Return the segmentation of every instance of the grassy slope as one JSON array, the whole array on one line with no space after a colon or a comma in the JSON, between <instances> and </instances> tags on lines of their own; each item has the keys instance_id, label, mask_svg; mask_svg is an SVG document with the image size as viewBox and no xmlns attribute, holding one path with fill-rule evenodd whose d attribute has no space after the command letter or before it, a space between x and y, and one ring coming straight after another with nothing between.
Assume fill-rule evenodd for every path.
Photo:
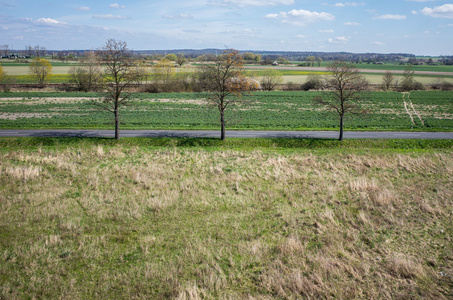
<instances>
[{"instance_id":1,"label":"grassy slope","mask_svg":"<svg viewBox=\"0 0 453 300\"><path fill-rule=\"evenodd\" d=\"M0 289L2 298L111 298L192 299L198 297L214 298L283 299L300 298L426 298L447 299L453 297L452 201L453 197L453 141L370 141L350 140L340 143L330 140L229 139L224 144L215 139L123 139L118 142L110 139L4 138L0 140L0 236Z\"/></svg>"}]
</instances>

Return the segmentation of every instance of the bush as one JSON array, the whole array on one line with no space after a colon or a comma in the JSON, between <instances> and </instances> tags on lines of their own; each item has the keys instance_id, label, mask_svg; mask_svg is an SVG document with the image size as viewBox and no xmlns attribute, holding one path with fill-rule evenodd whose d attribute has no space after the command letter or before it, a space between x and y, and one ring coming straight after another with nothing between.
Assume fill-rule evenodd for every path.
<instances>
[{"instance_id":1,"label":"bush","mask_svg":"<svg viewBox=\"0 0 453 300\"><path fill-rule=\"evenodd\" d=\"M284 88L284 90L289 91L296 91L301 90L301 85L297 84L293 82L288 82Z\"/></svg>"},{"instance_id":2,"label":"bush","mask_svg":"<svg viewBox=\"0 0 453 300\"><path fill-rule=\"evenodd\" d=\"M410 81L403 81L400 89L403 91L422 90L426 90L425 89L424 85L420 82L412 80Z\"/></svg>"},{"instance_id":3,"label":"bush","mask_svg":"<svg viewBox=\"0 0 453 300\"><path fill-rule=\"evenodd\" d=\"M318 90L322 89L322 85L323 86L321 77L319 75L315 75L311 74L307 79L307 80L302 86L302 90L306 91L313 90Z\"/></svg>"},{"instance_id":4,"label":"bush","mask_svg":"<svg viewBox=\"0 0 453 300\"><path fill-rule=\"evenodd\" d=\"M435 90L448 91L453 90L453 84L450 83L445 80L439 79L431 83L431 88Z\"/></svg>"},{"instance_id":5,"label":"bush","mask_svg":"<svg viewBox=\"0 0 453 300\"><path fill-rule=\"evenodd\" d=\"M173 79L167 82L154 82L142 85L139 92L152 93L159 93L180 92L196 92L200 89L197 86L196 82L186 79Z\"/></svg>"}]
</instances>

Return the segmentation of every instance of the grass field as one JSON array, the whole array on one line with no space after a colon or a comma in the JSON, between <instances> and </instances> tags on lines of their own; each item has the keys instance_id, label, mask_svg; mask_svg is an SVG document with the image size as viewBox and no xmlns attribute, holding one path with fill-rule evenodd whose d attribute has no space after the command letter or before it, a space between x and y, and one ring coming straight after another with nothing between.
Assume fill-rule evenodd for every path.
<instances>
[{"instance_id":1,"label":"grass field","mask_svg":"<svg viewBox=\"0 0 453 300\"><path fill-rule=\"evenodd\" d=\"M112 129L112 117L109 113L98 110L93 104L96 94L90 93L4 93L0 94L0 128L30 129L35 128L89 128ZM431 92L413 92L405 108L402 94L395 92L373 92L364 94L359 103L370 113L358 115L348 114L344 125L347 130L411 130L434 131L453 131L453 92ZM338 127L338 117L324 108L314 105L313 98L319 95L319 92L257 92L243 98L249 104L227 109L227 115L231 121L227 124L228 129L275 130L334 129ZM168 93L166 94L133 94L136 99L133 105L123 108L121 114L121 129L218 129L218 111L214 108L208 108L205 101L206 94L184 93Z\"/></svg>"},{"instance_id":2,"label":"grass field","mask_svg":"<svg viewBox=\"0 0 453 300\"><path fill-rule=\"evenodd\" d=\"M13 77L16 83L25 84L35 83L36 81L33 77L29 75L29 69L28 64L15 63L11 62L2 62L1 64L5 72L9 75ZM438 78L442 78L448 82L453 83L453 68L449 66L433 66L423 65L421 66L413 66L414 71L450 72L452 72L452 75L448 76L444 75L439 76L435 75L429 75L415 74L415 79L426 85L427 85L433 82ZM294 83L301 84L305 82L309 74L314 74L323 75L327 72L296 70L291 70L279 69L284 78L284 83L292 82ZM50 79L50 83L60 83L69 82L70 78L69 73L70 68L77 64L70 64L53 62L52 71L53 76ZM357 64L357 67L361 69L378 70L404 70L408 66L390 65ZM365 73L364 76L374 85L378 85L382 83L383 74L374 73ZM176 68L175 72L193 72L192 66L187 65L183 68ZM249 69L246 68L249 72L258 78L262 76L263 70ZM152 74L153 70L152 68L148 68L148 72ZM401 81L403 76L396 76Z\"/></svg>"},{"instance_id":3,"label":"grass field","mask_svg":"<svg viewBox=\"0 0 453 300\"><path fill-rule=\"evenodd\" d=\"M349 140L342 143L332 140L246 139L230 139L223 143L216 139L123 139L118 142L112 139L2 138L0 142L0 299L90 299L201 299L451 299L453 295L453 153L453 141L371 141Z\"/></svg>"}]
</instances>

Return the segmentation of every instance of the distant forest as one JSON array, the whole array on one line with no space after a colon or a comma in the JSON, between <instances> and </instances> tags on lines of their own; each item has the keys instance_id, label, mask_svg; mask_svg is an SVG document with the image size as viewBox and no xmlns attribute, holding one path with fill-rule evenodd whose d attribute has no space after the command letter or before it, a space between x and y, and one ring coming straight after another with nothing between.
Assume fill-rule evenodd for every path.
<instances>
[{"instance_id":1,"label":"distant forest","mask_svg":"<svg viewBox=\"0 0 453 300\"><path fill-rule=\"evenodd\" d=\"M308 57L314 57L319 58L323 61L330 61L341 60L359 63L396 62L407 61L416 63L418 59L428 61L429 56L420 58L413 54L405 53L390 53L386 54L380 53L362 53L340 52L325 52L303 51L268 51L246 50L240 50L240 54L251 53L260 57L261 63L268 61L275 61L282 58L289 61L306 61ZM51 50L38 46L33 47L29 46L24 50L16 50L8 49L8 45L2 45L6 47L1 47L0 52L2 58L9 58L22 57L26 58L40 56L50 56L58 58L71 57L83 57L88 50ZM157 50L133 50L135 55L150 58L164 56L171 53L176 54L182 54L186 58L190 59L203 58L208 61L226 49L220 49L211 48L209 49L179 49ZM440 56L436 58L436 62L445 65L453 65L453 56Z\"/></svg>"}]
</instances>

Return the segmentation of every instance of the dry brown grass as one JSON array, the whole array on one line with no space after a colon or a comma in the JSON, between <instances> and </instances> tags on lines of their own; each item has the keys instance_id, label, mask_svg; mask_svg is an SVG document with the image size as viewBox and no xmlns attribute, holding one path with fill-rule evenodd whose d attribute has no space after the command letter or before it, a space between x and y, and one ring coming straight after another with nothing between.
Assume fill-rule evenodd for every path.
<instances>
[{"instance_id":1,"label":"dry brown grass","mask_svg":"<svg viewBox=\"0 0 453 300\"><path fill-rule=\"evenodd\" d=\"M402 153L389 152L349 153L283 152L161 149L155 150L133 147L95 145L85 148L70 147L59 150L44 149L11 151L2 150L0 160L1 199L0 221L1 297L6 299L27 298L60 298L83 299L89 298L220 299L396 299L447 299L452 297L453 243L452 238L453 156L450 152Z\"/></svg>"}]
</instances>

